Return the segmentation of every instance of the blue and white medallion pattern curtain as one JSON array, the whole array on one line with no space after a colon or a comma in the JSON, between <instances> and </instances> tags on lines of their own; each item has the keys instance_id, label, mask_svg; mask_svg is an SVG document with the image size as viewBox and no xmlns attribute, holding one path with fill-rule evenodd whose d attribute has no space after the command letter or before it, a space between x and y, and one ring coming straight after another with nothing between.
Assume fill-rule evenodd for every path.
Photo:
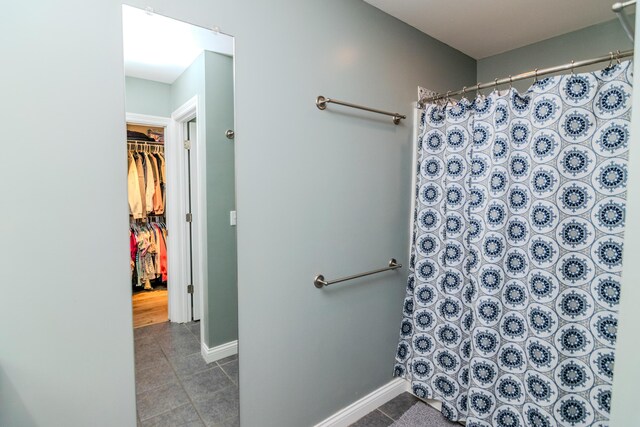
<instances>
[{"instance_id":1,"label":"blue and white medallion pattern curtain","mask_svg":"<svg viewBox=\"0 0 640 427\"><path fill-rule=\"evenodd\" d=\"M620 288L630 123L632 65L625 61L593 73L576 74L540 79L523 95L513 89L451 104L426 106L422 115L419 144L419 166L410 274L394 374L409 379L415 396L443 401L443 414L453 421L466 420L468 427L603 427L608 424Z\"/></svg>"}]
</instances>

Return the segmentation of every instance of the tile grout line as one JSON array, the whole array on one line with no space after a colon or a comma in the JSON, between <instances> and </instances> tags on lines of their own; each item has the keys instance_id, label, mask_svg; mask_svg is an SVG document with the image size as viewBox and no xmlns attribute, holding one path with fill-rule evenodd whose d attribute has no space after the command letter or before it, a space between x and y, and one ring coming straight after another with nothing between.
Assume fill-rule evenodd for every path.
<instances>
[{"instance_id":1,"label":"tile grout line","mask_svg":"<svg viewBox=\"0 0 640 427\"><path fill-rule=\"evenodd\" d=\"M222 365L220 365L216 360L216 363L218 366L231 382L231 383L237 387L238 385L222 367Z\"/></svg>"},{"instance_id":2,"label":"tile grout line","mask_svg":"<svg viewBox=\"0 0 640 427\"><path fill-rule=\"evenodd\" d=\"M389 415L387 414L378 407L377 409L376 407L376 410L383 414L386 417L395 422L396 421L398 421L394 419Z\"/></svg>"},{"instance_id":3,"label":"tile grout line","mask_svg":"<svg viewBox=\"0 0 640 427\"><path fill-rule=\"evenodd\" d=\"M190 395L185 388L183 383L181 379L175 370L164 349L160 346L161 350L167 359L171 368L174 372L179 383L183 391L187 397L191 405L195 411L202 424L207 427L207 425L204 420L195 403ZM185 326L183 326L190 333L192 332Z\"/></svg>"},{"instance_id":4,"label":"tile grout line","mask_svg":"<svg viewBox=\"0 0 640 427\"><path fill-rule=\"evenodd\" d=\"M191 329L186 326L185 327L193 336L197 338L200 344L201 344L201 336L196 336L191 330ZM197 321L198 325L200 325L200 321ZM183 324L186 325L186 324L187 323Z\"/></svg>"},{"instance_id":5,"label":"tile grout line","mask_svg":"<svg viewBox=\"0 0 640 427\"><path fill-rule=\"evenodd\" d=\"M170 409L155 415L149 418L140 421L141 424L148 421L152 420L152 419L169 413L173 411L181 408L186 406L190 404L191 403L187 402L172 409Z\"/></svg>"},{"instance_id":6,"label":"tile grout line","mask_svg":"<svg viewBox=\"0 0 640 427\"><path fill-rule=\"evenodd\" d=\"M209 426L208 425L204 420L197 406L190 395L186 390L183 385L181 380L178 376L178 382L179 380L180 384L197 414L200 420L205 427ZM219 366L215 366L211 368L197 373L200 373L217 368L218 369L220 369L228 378L228 376ZM231 386L227 386L217 391L221 391ZM236 384L231 380L230 379L232 386ZM196 373L193 374L189 376L192 376L198 374ZM222 420L225 421L227 420Z\"/></svg>"}]
</instances>

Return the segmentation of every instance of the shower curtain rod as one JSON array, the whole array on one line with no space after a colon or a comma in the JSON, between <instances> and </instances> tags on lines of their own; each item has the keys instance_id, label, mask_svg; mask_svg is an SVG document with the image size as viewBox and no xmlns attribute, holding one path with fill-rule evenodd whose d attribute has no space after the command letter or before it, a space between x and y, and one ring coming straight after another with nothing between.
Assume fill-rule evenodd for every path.
<instances>
[{"instance_id":1,"label":"shower curtain rod","mask_svg":"<svg viewBox=\"0 0 640 427\"><path fill-rule=\"evenodd\" d=\"M625 8L636 4L636 0L632 0L624 2L619 2L612 5L612 9L618 18L623 29L631 41L634 42L634 30L632 25L630 22L628 17L625 12Z\"/></svg>"},{"instance_id":2,"label":"shower curtain rod","mask_svg":"<svg viewBox=\"0 0 640 427\"><path fill-rule=\"evenodd\" d=\"M463 89L455 91L450 91L445 94L437 94L436 96L424 97L418 101L418 108L423 108L426 103L448 98L460 94L465 94L469 91L474 90L478 91L486 88L493 87L521 80L532 78L536 78L546 75L568 70L572 71L576 68L595 64L608 61L612 62L616 60L633 56L634 52L632 49L624 51L611 52L607 55L580 61L572 61L569 63L553 67L541 69L537 69L516 75L500 79L496 78L493 82L483 83L479 83L471 88L463 87Z\"/></svg>"}]
</instances>

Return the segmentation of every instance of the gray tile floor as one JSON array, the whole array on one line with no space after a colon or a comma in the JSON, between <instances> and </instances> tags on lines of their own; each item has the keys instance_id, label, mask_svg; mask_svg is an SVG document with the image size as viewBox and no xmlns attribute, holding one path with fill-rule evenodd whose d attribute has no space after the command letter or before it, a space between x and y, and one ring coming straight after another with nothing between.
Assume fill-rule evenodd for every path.
<instances>
[{"instance_id":1,"label":"gray tile floor","mask_svg":"<svg viewBox=\"0 0 640 427\"><path fill-rule=\"evenodd\" d=\"M405 392L387 402L354 423L349 427L385 427L389 426L399 419L405 412L415 404L422 401L409 393ZM452 423L434 409L434 417L429 424L431 426L445 426L460 427L460 424Z\"/></svg>"},{"instance_id":2,"label":"gray tile floor","mask_svg":"<svg viewBox=\"0 0 640 427\"><path fill-rule=\"evenodd\" d=\"M138 425L143 427L180 426L235 427L239 426L238 361L235 355L210 364L206 364L200 353L200 323L177 324L167 322L136 329L134 330L135 346L135 364Z\"/></svg>"}]
</instances>

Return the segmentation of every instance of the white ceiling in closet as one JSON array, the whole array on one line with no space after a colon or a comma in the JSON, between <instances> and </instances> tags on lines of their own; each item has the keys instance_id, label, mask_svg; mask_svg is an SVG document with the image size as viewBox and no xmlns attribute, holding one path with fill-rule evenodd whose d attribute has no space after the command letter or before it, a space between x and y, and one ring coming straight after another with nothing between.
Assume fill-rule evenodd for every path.
<instances>
[{"instance_id":1,"label":"white ceiling in closet","mask_svg":"<svg viewBox=\"0 0 640 427\"><path fill-rule=\"evenodd\" d=\"M204 50L230 55L233 55L233 38L229 36L143 10L124 5L123 10L123 42L125 75L155 81L172 84Z\"/></svg>"},{"instance_id":2,"label":"white ceiling in closet","mask_svg":"<svg viewBox=\"0 0 640 427\"><path fill-rule=\"evenodd\" d=\"M480 59L616 18L610 7L616 0L436 0L363 0L368 3L476 59Z\"/></svg>"}]
</instances>

